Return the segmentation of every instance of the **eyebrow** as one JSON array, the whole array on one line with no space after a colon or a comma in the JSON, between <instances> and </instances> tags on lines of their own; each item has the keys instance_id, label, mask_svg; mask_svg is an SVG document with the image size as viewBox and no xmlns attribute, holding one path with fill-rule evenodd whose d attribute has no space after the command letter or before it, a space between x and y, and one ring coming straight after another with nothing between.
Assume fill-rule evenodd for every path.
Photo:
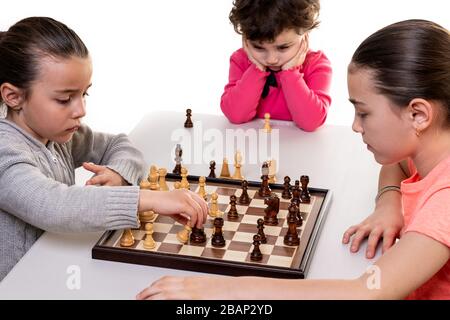
<instances>
[{"instance_id":1,"label":"eyebrow","mask_svg":"<svg viewBox=\"0 0 450 320\"><path fill-rule=\"evenodd\" d=\"M79 91L79 89L65 89L63 90L57 90L54 92L59 93L74 93ZM93 85L91 84L93 83L89 84L87 88L86 89L86 90L90 88Z\"/></svg>"},{"instance_id":2,"label":"eyebrow","mask_svg":"<svg viewBox=\"0 0 450 320\"><path fill-rule=\"evenodd\" d=\"M355 100L357 99L349 98L349 100L352 104L356 106L357 105L365 105L365 103L361 101Z\"/></svg>"}]
</instances>

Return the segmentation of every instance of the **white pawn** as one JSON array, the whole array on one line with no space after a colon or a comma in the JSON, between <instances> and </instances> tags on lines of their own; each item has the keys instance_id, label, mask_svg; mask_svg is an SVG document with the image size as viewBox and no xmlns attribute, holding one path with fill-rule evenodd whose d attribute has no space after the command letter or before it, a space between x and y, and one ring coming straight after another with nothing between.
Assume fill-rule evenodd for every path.
<instances>
[{"instance_id":1,"label":"white pawn","mask_svg":"<svg viewBox=\"0 0 450 320\"><path fill-rule=\"evenodd\" d=\"M204 176L200 176L202 177L199 177L199 189L198 193L205 201L207 198L207 193L205 189L206 182L206 178Z\"/></svg>"},{"instance_id":2,"label":"white pawn","mask_svg":"<svg viewBox=\"0 0 450 320\"><path fill-rule=\"evenodd\" d=\"M159 176L159 186L161 191L167 191L169 190L168 186L166 182L167 169L163 168L161 168L158 170Z\"/></svg>"},{"instance_id":3,"label":"white pawn","mask_svg":"<svg viewBox=\"0 0 450 320\"><path fill-rule=\"evenodd\" d=\"M189 225L185 225L184 229L183 229L177 233L177 238L180 242L184 244L188 242L189 238L189 235L192 229L191 228Z\"/></svg>"},{"instance_id":4,"label":"white pawn","mask_svg":"<svg viewBox=\"0 0 450 320\"><path fill-rule=\"evenodd\" d=\"M209 211L209 215L214 218L222 216L223 214L220 210L219 212L218 203L218 194L214 192L213 192L211 196L211 203Z\"/></svg>"},{"instance_id":5,"label":"white pawn","mask_svg":"<svg viewBox=\"0 0 450 320\"><path fill-rule=\"evenodd\" d=\"M158 180L159 176L157 167L153 165L152 165L150 169L150 171L148 179L150 183L150 190L159 190Z\"/></svg>"},{"instance_id":6,"label":"white pawn","mask_svg":"<svg viewBox=\"0 0 450 320\"><path fill-rule=\"evenodd\" d=\"M182 167L181 172L181 176L182 178L180 186L181 188L189 190L189 187L190 185L187 179L187 177L188 173L186 168L184 167Z\"/></svg>"},{"instance_id":7,"label":"white pawn","mask_svg":"<svg viewBox=\"0 0 450 320\"><path fill-rule=\"evenodd\" d=\"M153 224L151 223L146 223L145 226L145 231L146 235L143 246L144 246L145 249L154 249L156 246L156 244L152 236L153 232Z\"/></svg>"},{"instance_id":8,"label":"white pawn","mask_svg":"<svg viewBox=\"0 0 450 320\"><path fill-rule=\"evenodd\" d=\"M276 160L274 159L272 159L268 161L269 167L269 183L276 183L276 175L277 169Z\"/></svg>"},{"instance_id":9,"label":"white pawn","mask_svg":"<svg viewBox=\"0 0 450 320\"><path fill-rule=\"evenodd\" d=\"M241 173L241 170L242 156L240 152L241 151L237 151L235 155L235 162L234 167L235 165L235 172L233 176L232 175L232 179L240 180L244 180L244 178Z\"/></svg>"},{"instance_id":10,"label":"white pawn","mask_svg":"<svg viewBox=\"0 0 450 320\"><path fill-rule=\"evenodd\" d=\"M131 229L125 229L122 234L122 235L120 239L120 246L125 247L130 247L134 244L135 240L133 235Z\"/></svg>"}]
</instances>

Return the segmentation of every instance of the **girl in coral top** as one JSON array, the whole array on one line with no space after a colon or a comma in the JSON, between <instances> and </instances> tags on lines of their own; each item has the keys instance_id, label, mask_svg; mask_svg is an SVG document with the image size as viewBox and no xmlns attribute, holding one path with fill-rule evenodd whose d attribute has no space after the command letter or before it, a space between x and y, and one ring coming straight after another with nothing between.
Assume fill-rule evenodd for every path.
<instances>
[{"instance_id":1,"label":"girl in coral top","mask_svg":"<svg viewBox=\"0 0 450 320\"><path fill-rule=\"evenodd\" d=\"M166 277L158 280L138 295L139 299L351 299L450 299L450 80L450 34L446 29L432 22L421 20L408 20L391 25L380 30L364 41L356 51L348 68L348 84L350 99L355 108L354 131L361 134L363 140L378 162L383 165L379 180L380 190L377 195L375 212L362 223L348 229L344 236L344 243L352 242L353 251L357 251L361 240L368 237L367 257L372 257L375 248L382 238L384 253L366 272L356 279L334 280L300 280L247 277Z\"/></svg>"},{"instance_id":2,"label":"girl in coral top","mask_svg":"<svg viewBox=\"0 0 450 320\"><path fill-rule=\"evenodd\" d=\"M242 34L242 48L233 53L230 60L229 81L224 90L221 100L221 108L226 117L233 123L245 123L256 117L261 118L268 112L272 119L293 121L300 128L306 131L314 131L325 122L331 99L329 93L332 73L329 59L320 51L309 50L309 32L318 25L317 21L320 5L318 0L280 0L274 1L252 0L236 0L230 14L230 19L237 33Z\"/></svg>"}]
</instances>

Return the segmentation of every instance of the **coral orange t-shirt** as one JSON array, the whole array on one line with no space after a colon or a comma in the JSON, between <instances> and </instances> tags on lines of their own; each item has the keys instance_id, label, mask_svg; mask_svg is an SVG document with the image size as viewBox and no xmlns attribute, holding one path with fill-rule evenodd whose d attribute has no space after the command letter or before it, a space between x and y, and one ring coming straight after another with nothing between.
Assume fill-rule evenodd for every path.
<instances>
[{"instance_id":1,"label":"coral orange t-shirt","mask_svg":"<svg viewBox=\"0 0 450 320\"><path fill-rule=\"evenodd\" d=\"M402 234L413 231L427 236L449 247L450 247L450 156L437 165L428 175L423 178L419 177L418 173L411 160L408 161L410 170L412 176L401 183L402 199L404 218L404 228ZM409 295L406 299L450 299L450 259L437 273L424 284ZM426 261L416 261L419 263L426 263Z\"/></svg>"}]
</instances>

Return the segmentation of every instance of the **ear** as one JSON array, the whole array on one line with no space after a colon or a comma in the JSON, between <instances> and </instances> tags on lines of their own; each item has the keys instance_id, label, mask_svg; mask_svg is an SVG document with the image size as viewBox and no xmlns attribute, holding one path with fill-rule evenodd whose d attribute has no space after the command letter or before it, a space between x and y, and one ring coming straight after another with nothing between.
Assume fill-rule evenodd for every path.
<instances>
[{"instance_id":1,"label":"ear","mask_svg":"<svg viewBox=\"0 0 450 320\"><path fill-rule=\"evenodd\" d=\"M20 106L25 99L24 91L21 89L7 82L4 82L0 87L0 92L3 102L9 107L13 109L18 109L22 108Z\"/></svg>"},{"instance_id":2,"label":"ear","mask_svg":"<svg viewBox=\"0 0 450 320\"><path fill-rule=\"evenodd\" d=\"M434 117L436 117L436 112L432 106L431 103L424 99L418 98L414 98L410 103L408 107L410 113L410 117L415 130L421 132L425 130L430 126L433 121Z\"/></svg>"}]
</instances>

